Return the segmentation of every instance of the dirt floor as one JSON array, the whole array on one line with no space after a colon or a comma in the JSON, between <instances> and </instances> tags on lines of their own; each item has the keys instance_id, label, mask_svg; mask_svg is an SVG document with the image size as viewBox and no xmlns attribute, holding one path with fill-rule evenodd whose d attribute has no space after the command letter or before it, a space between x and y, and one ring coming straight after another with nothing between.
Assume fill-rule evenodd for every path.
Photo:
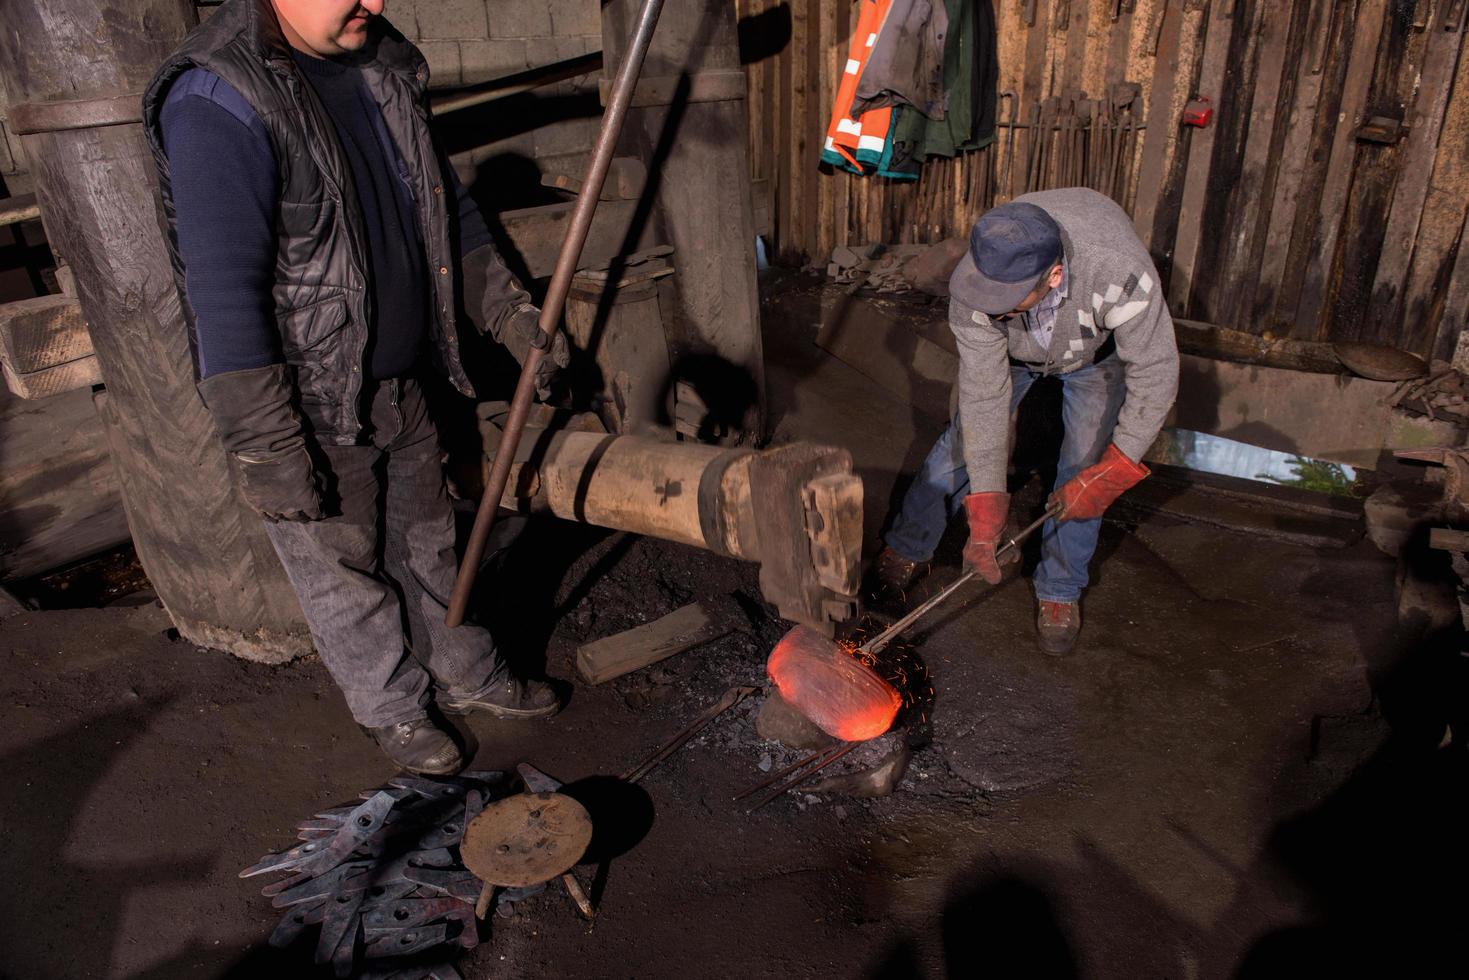
<instances>
[{"instance_id":1,"label":"dirt floor","mask_svg":"<svg viewBox=\"0 0 1469 980\"><path fill-rule=\"evenodd\" d=\"M702 595L741 594L748 621L728 637L602 687L576 686L566 711L550 721L518 725L477 718L464 728L478 768L505 769L524 761L591 790L597 822L619 840L590 926L557 889L523 901L490 922L483 945L457 962L464 977L1219 977L1392 970L1394 975L1463 974L1466 665L1459 635L1428 637L1395 623L1392 562L1366 544L1321 551L1159 519L1105 529L1078 654L1047 659L1033 646L1032 599L1024 581L1012 581L933 616L910 641L935 686L930 724L895 795L875 800L799 794L747 815L731 798L795 756L755 733L756 698L738 707L631 791L606 792L608 783L733 685L762 683L764 656L784 629L761 605L754 567L668 544L550 522L530 522L504 555L485 614L511 652L571 679L576 645L652 619ZM167 618L143 590L96 608L14 612L0 620L3 792L0 796L0 976L11 978L309 977L310 944L277 952L264 944L279 915L238 870L293 841L295 822L382 783L391 773L315 660L269 669L171 640ZM869 538L937 429L813 345L810 305L794 301L766 312L774 439L806 438L849 445L866 482ZM934 582L954 576L963 532L956 529L936 562Z\"/></svg>"}]
</instances>

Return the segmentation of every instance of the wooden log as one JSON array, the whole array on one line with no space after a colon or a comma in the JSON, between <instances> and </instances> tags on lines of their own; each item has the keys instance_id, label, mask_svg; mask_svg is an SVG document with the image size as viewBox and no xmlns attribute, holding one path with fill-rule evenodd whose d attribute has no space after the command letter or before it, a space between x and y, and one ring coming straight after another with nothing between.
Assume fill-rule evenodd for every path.
<instances>
[{"instance_id":1,"label":"wooden log","mask_svg":"<svg viewBox=\"0 0 1469 980\"><path fill-rule=\"evenodd\" d=\"M588 684L600 684L661 661L699 645L725 636L737 627L738 609L732 599L722 598L701 600L685 606L650 623L582 645L577 652L577 671Z\"/></svg>"},{"instance_id":2,"label":"wooden log","mask_svg":"<svg viewBox=\"0 0 1469 980\"><path fill-rule=\"evenodd\" d=\"M1330 344L1284 338L1266 339L1259 335L1217 325L1185 319L1175 319L1175 332L1180 352L1220 360L1323 374L1341 374L1345 370Z\"/></svg>"},{"instance_id":3,"label":"wooden log","mask_svg":"<svg viewBox=\"0 0 1469 980\"><path fill-rule=\"evenodd\" d=\"M15 106L29 103L31 124L23 139L50 244L70 265L107 389L102 419L141 563L184 639L262 660L284 661L311 650L304 617L259 520L235 491L224 451L195 387L194 368L168 256L157 222L155 166L139 123L104 119L117 124L73 129L45 106L63 92L69 104L131 105L170 51L194 23L194 8L168 0L15 0L6 6L6 30L0 37L0 75ZM84 38L87 56L77 56Z\"/></svg>"}]
</instances>

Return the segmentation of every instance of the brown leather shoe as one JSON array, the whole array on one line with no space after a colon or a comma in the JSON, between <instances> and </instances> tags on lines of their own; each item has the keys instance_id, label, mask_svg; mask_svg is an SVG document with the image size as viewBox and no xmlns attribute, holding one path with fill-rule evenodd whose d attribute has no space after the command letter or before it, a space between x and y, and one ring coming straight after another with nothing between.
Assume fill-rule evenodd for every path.
<instances>
[{"instance_id":1,"label":"brown leather shoe","mask_svg":"<svg viewBox=\"0 0 1469 980\"><path fill-rule=\"evenodd\" d=\"M874 561L871 571L874 586L897 593L903 593L915 580L926 563L913 561L902 556L889 547L885 547Z\"/></svg>"},{"instance_id":2,"label":"brown leather shoe","mask_svg":"<svg viewBox=\"0 0 1469 980\"><path fill-rule=\"evenodd\" d=\"M1081 627L1081 616L1078 602L1057 602L1045 600L1038 600L1037 628L1040 648L1046 653L1055 656L1063 656L1071 653Z\"/></svg>"}]
</instances>

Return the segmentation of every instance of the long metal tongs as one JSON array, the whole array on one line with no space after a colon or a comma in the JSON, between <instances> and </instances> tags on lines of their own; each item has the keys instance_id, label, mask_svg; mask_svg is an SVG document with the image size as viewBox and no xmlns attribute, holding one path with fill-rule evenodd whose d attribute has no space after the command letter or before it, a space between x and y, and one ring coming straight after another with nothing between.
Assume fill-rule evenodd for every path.
<instances>
[{"instance_id":1,"label":"long metal tongs","mask_svg":"<svg viewBox=\"0 0 1469 980\"><path fill-rule=\"evenodd\" d=\"M973 578L978 572L970 571L964 573L931 598L915 608L859 647L858 652L864 654L875 654L881 651L895 638ZM1012 551L1017 549L1038 529L1048 520L1061 514L1064 508L1059 501L1047 508L1044 514L1003 544L996 552L997 562Z\"/></svg>"},{"instance_id":2,"label":"long metal tongs","mask_svg":"<svg viewBox=\"0 0 1469 980\"><path fill-rule=\"evenodd\" d=\"M523 364L500 444L496 452L449 603L445 624L453 629L463 623L474 581L509 477L509 472L534 399L536 370L558 328L572 279L581 255L627 112L663 5L663 0L643 0L626 52L617 73L588 170L575 204L538 323L541 345L532 345Z\"/></svg>"}]
</instances>

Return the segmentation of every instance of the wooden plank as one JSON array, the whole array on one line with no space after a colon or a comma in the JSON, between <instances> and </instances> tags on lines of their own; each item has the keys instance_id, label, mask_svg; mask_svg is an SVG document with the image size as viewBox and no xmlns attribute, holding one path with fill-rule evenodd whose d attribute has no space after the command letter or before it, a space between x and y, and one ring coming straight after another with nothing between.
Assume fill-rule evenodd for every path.
<instances>
[{"instance_id":1,"label":"wooden plank","mask_svg":"<svg viewBox=\"0 0 1469 980\"><path fill-rule=\"evenodd\" d=\"M1172 89L1172 97L1161 120L1167 140L1163 149L1162 175L1159 185L1151 238L1151 250L1160 271L1166 281L1170 275L1187 159L1182 151L1184 144L1181 122L1184 106L1195 87L1203 49L1203 33L1207 5L1196 0L1186 0L1181 22L1178 53L1177 82Z\"/></svg>"},{"instance_id":2,"label":"wooden plank","mask_svg":"<svg viewBox=\"0 0 1469 980\"><path fill-rule=\"evenodd\" d=\"M1091 1L1087 0L1065 0L1064 12L1066 19L1064 25L1058 18L1057 34L1065 39L1061 81L1061 92L1071 94L1080 94L1084 89L1083 79L1086 60ZM1094 92L1088 94L1095 96Z\"/></svg>"},{"instance_id":3,"label":"wooden plank","mask_svg":"<svg viewBox=\"0 0 1469 980\"><path fill-rule=\"evenodd\" d=\"M1469 208L1469 133L1469 58L1461 54L1442 126L1433 173L1418 231L1408 281L1404 288L1403 313L1397 346L1446 360L1454 357L1463 321L1450 318L1451 303L1446 303L1445 291L1451 288L1454 257Z\"/></svg>"},{"instance_id":4,"label":"wooden plank","mask_svg":"<svg viewBox=\"0 0 1469 980\"><path fill-rule=\"evenodd\" d=\"M1446 292L1438 334L1436 350L1442 357L1446 351L1453 351L1453 358L1457 367L1469 358L1461 358L1459 353L1469 330L1469 212L1466 212L1459 236L1454 244L1456 259ZM1462 367L1469 368L1469 363L1463 363Z\"/></svg>"},{"instance_id":5,"label":"wooden plank","mask_svg":"<svg viewBox=\"0 0 1469 980\"><path fill-rule=\"evenodd\" d=\"M840 78L848 49L847 44L837 35L837 8L840 3L828 2L819 5L818 42L813 53L819 60L819 95L815 102L818 118L814 132L818 135L825 132L823 115L829 116L835 100L837 83ZM829 256L836 243L836 185L839 179L833 176L822 176L816 184L817 208L817 223L816 260ZM815 165L820 151L814 153L810 169L814 181L818 172Z\"/></svg>"},{"instance_id":6,"label":"wooden plank","mask_svg":"<svg viewBox=\"0 0 1469 980\"><path fill-rule=\"evenodd\" d=\"M577 653L577 671L588 684L599 684L666 659L696 646L725 636L735 628L738 608L730 598L705 599L687 605L652 622L581 646Z\"/></svg>"},{"instance_id":7,"label":"wooden plank","mask_svg":"<svg viewBox=\"0 0 1469 980\"><path fill-rule=\"evenodd\" d=\"M1409 123L1408 139L1398 158L1399 179L1394 189L1381 255L1376 270L1368 318L1371 334L1391 341L1402 320L1404 291L1407 286L1415 246L1429 192L1441 131L1465 35L1461 25L1445 24L1444 17L1455 4L1440 2L1435 10Z\"/></svg>"},{"instance_id":8,"label":"wooden plank","mask_svg":"<svg viewBox=\"0 0 1469 980\"><path fill-rule=\"evenodd\" d=\"M0 360L12 371L18 374L28 374L93 355L93 346L81 308L73 297L63 295L46 295L12 302L0 305Z\"/></svg>"},{"instance_id":9,"label":"wooden plank","mask_svg":"<svg viewBox=\"0 0 1469 980\"><path fill-rule=\"evenodd\" d=\"M1469 532L1445 528L1432 528L1429 532L1429 547L1433 549L1464 553L1469 553Z\"/></svg>"},{"instance_id":10,"label":"wooden plank","mask_svg":"<svg viewBox=\"0 0 1469 980\"><path fill-rule=\"evenodd\" d=\"M0 581L33 576L125 543L129 537L117 476L90 391L75 391L38 401L21 401L0 388L0 432L4 432L4 463L0 467Z\"/></svg>"},{"instance_id":11,"label":"wooden plank","mask_svg":"<svg viewBox=\"0 0 1469 980\"><path fill-rule=\"evenodd\" d=\"M1168 295L1170 308L1177 316L1188 313L1195 268L1205 230L1204 214L1214 161L1215 139L1230 105L1232 91L1223 84L1236 23L1231 0L1215 0L1211 7L1196 93L1213 100L1216 118L1209 126L1193 129L1188 141L1188 160L1184 182Z\"/></svg>"},{"instance_id":12,"label":"wooden plank","mask_svg":"<svg viewBox=\"0 0 1469 980\"><path fill-rule=\"evenodd\" d=\"M1338 260L1339 232L1352 185L1353 167L1358 148L1354 133L1362 118L1373 76L1388 0L1361 0L1351 24L1352 43L1327 166L1326 179L1318 207L1318 224L1307 259L1294 319L1303 332L1323 336L1321 320L1331 286L1332 271Z\"/></svg>"},{"instance_id":13,"label":"wooden plank","mask_svg":"<svg viewBox=\"0 0 1469 980\"><path fill-rule=\"evenodd\" d=\"M830 182L835 187L827 192L833 194L833 247L848 244L851 238L849 231L850 223L849 211L852 205L853 176L838 172ZM854 6L845 0L835 0L834 4L837 14L835 33L836 42L833 54L835 69L832 100L835 100L835 86L839 83L854 26L853 16Z\"/></svg>"},{"instance_id":14,"label":"wooden plank","mask_svg":"<svg viewBox=\"0 0 1469 980\"><path fill-rule=\"evenodd\" d=\"M808 101L815 96L808 89L811 4L796 2L791 5L792 37L787 52L788 83L785 87L788 105L785 134L788 150L786 165L788 172L786 238L782 245L791 258L802 261L808 258L811 250L811 225L807 192L808 171L815 167L815 160L808 156L807 147L809 134L807 125Z\"/></svg>"},{"instance_id":15,"label":"wooden plank","mask_svg":"<svg viewBox=\"0 0 1469 980\"><path fill-rule=\"evenodd\" d=\"M1146 129L1143 141L1136 200L1133 211L1135 229L1143 243L1151 249L1154 227L1163 190L1168 145L1177 126L1171 111L1180 64L1180 45L1184 14L1184 0L1167 0L1162 22L1159 47L1145 114Z\"/></svg>"},{"instance_id":16,"label":"wooden plank","mask_svg":"<svg viewBox=\"0 0 1469 980\"><path fill-rule=\"evenodd\" d=\"M551 275L569 224L574 202L563 202L555 204L503 212L498 217L512 248L532 278L542 278ZM581 259L581 267L596 267L605 264L623 248L628 227L632 220L637 201L605 201L600 202L590 228ZM515 253L506 257L513 262Z\"/></svg>"},{"instance_id":17,"label":"wooden plank","mask_svg":"<svg viewBox=\"0 0 1469 980\"><path fill-rule=\"evenodd\" d=\"M98 359L94 356L88 356L32 372L22 373L14 371L8 362L0 364L6 386L18 397L29 400L42 399L66 392L92 387L103 382Z\"/></svg>"},{"instance_id":18,"label":"wooden plank","mask_svg":"<svg viewBox=\"0 0 1469 980\"><path fill-rule=\"evenodd\" d=\"M792 162L790 158L788 135L792 125L789 93L792 82L791 67L794 60L792 43L787 43L776 59L774 83L771 87L773 130L771 144L775 160L771 175L774 182L777 211L776 254L783 260L791 255L796 231L791 199L791 184Z\"/></svg>"},{"instance_id":19,"label":"wooden plank","mask_svg":"<svg viewBox=\"0 0 1469 980\"><path fill-rule=\"evenodd\" d=\"M1300 49L1301 55L1295 66L1297 77L1284 143L1280 153L1276 181L1267 212L1268 220L1253 311L1248 320L1263 329L1273 328L1278 321L1275 311L1287 298L1282 292L1305 172L1309 162L1309 151L1325 73L1325 64L1331 40L1339 26L1335 22L1336 0L1306 0L1310 5L1305 42Z\"/></svg>"},{"instance_id":20,"label":"wooden plank","mask_svg":"<svg viewBox=\"0 0 1469 980\"><path fill-rule=\"evenodd\" d=\"M1245 149L1232 207L1234 217L1216 281L1217 285L1210 306L1218 323L1246 330L1245 312L1251 308L1270 213L1261 204L1270 197L1276 175L1277 149L1284 143L1283 125L1289 113L1277 111L1283 104L1283 83L1288 74L1285 66L1299 56L1303 30L1291 31L1298 10L1303 19L1310 6L1304 2L1292 5L1263 0L1256 5L1261 14L1256 34L1258 45L1252 103L1248 114Z\"/></svg>"},{"instance_id":21,"label":"wooden plank","mask_svg":"<svg viewBox=\"0 0 1469 980\"><path fill-rule=\"evenodd\" d=\"M1330 273L1321 316L1321 339L1397 343L1396 331L1378 336L1369 318L1373 286L1380 261L1391 251L1384 243L1395 188L1404 181L1420 177L1425 188L1431 174L1431 165L1420 175L1409 174L1402 169L1403 144L1357 140L1355 131L1352 137L1358 144L1351 184L1337 236L1341 243L1338 259ZM1372 81L1362 113L1363 119L1382 117L1397 120L1406 118L1413 104L1428 40L1428 32L1412 29L1412 4L1405 4L1391 9L1381 34Z\"/></svg>"},{"instance_id":22,"label":"wooden plank","mask_svg":"<svg viewBox=\"0 0 1469 980\"><path fill-rule=\"evenodd\" d=\"M0 199L0 226L5 226L17 224L36 219L40 217L40 207L34 194L23 194Z\"/></svg>"}]
</instances>

